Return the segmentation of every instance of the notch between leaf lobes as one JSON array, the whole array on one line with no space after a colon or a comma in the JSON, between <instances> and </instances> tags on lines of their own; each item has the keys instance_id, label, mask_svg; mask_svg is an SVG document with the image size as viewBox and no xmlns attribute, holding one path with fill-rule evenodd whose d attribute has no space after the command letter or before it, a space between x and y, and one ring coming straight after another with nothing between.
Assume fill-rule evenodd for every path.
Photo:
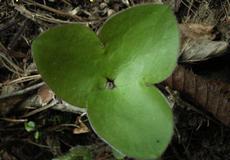
<instances>
[{"instance_id":1,"label":"notch between leaf lobes","mask_svg":"<svg viewBox=\"0 0 230 160\"><path fill-rule=\"evenodd\" d=\"M110 78L106 78L106 89L111 89L111 90L115 88L116 88L115 81L115 80Z\"/></svg>"}]
</instances>

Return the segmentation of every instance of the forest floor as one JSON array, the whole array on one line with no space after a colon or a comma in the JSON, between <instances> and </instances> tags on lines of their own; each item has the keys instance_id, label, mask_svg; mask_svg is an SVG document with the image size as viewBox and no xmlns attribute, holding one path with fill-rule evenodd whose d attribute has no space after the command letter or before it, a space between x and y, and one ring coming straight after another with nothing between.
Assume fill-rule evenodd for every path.
<instances>
[{"instance_id":1,"label":"forest floor","mask_svg":"<svg viewBox=\"0 0 230 160\"><path fill-rule=\"evenodd\" d=\"M157 0L80 0L0 0L0 160L48 160L62 155L75 146L79 146L79 160L84 158L83 151L81 154L81 149L87 148L92 153L95 160L109 160L115 159L111 151L111 148L101 141L91 129L86 116L82 114L81 110L73 108L56 97L50 89L45 86L38 72L31 56L31 43L40 33L50 28L61 24L76 23L76 22L84 24L97 31L106 19L111 15L119 11L132 6L143 3L156 2L162 2ZM173 139L165 152L160 159L165 160L230 160L230 107L229 103L230 99L230 52L229 48L230 36L230 0L164 0L163 3L169 4L177 16L178 22L182 25L181 29L185 36L182 38L189 38L195 41L201 37L207 38L209 42L197 49L193 49L197 52L203 54L203 50L209 52L207 56L200 55L196 58L195 63L193 58L182 58L180 65L186 68L190 78L197 77L201 77L208 80L207 92L212 92L214 87L210 81L220 81L225 91L220 103L217 93L211 98L206 95L198 95L205 98L207 107L200 105L199 99L193 97L197 93L192 94L184 88L180 90L172 84L168 87L161 83L159 86L165 94L174 104L173 109L174 115L175 129ZM220 111L222 114L215 114L212 108L208 108L211 104L217 102L217 107L221 107L225 105L225 110ZM58 104L51 104L53 99L58 99ZM182 77L183 80L190 81L190 79ZM207 51L204 47L212 49ZM182 39L182 45L184 45L184 39ZM215 87L219 88L219 82ZM126 159L132 159L127 156ZM189 32L187 28L191 29Z\"/></svg>"}]
</instances>

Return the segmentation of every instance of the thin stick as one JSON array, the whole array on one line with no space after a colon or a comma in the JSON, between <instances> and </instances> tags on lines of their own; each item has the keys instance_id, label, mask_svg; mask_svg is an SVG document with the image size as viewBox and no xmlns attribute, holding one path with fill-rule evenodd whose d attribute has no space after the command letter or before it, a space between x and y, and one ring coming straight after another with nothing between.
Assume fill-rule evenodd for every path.
<instances>
[{"instance_id":1,"label":"thin stick","mask_svg":"<svg viewBox=\"0 0 230 160\"><path fill-rule=\"evenodd\" d=\"M23 5L19 5L15 4L14 7L14 9L18 11L20 14L33 21L40 24L45 25L42 22L42 21L51 23L55 23L60 24L58 23L66 24L70 24L75 23L77 22L67 21L66 21L54 18L53 17L51 18L41 14L35 13L32 12L26 9ZM89 22L78 22L76 23L87 24L91 22Z\"/></svg>"},{"instance_id":2,"label":"thin stick","mask_svg":"<svg viewBox=\"0 0 230 160\"><path fill-rule=\"evenodd\" d=\"M33 80L39 80L41 77L41 75L37 74L39 75L34 75L22 77L19 78L6 83L3 85L9 85L17 83L21 83Z\"/></svg>"},{"instance_id":3,"label":"thin stick","mask_svg":"<svg viewBox=\"0 0 230 160\"><path fill-rule=\"evenodd\" d=\"M0 118L0 120L2 120L13 123L23 123L28 121L28 119L19 119L5 118Z\"/></svg>"},{"instance_id":4,"label":"thin stick","mask_svg":"<svg viewBox=\"0 0 230 160\"><path fill-rule=\"evenodd\" d=\"M71 105L67 103L63 104L56 104L56 105L52 107L52 109L57 110L59 110L63 112L67 112L79 114L80 113L85 113L86 111L86 109L85 108L81 108L76 106Z\"/></svg>"},{"instance_id":5,"label":"thin stick","mask_svg":"<svg viewBox=\"0 0 230 160\"><path fill-rule=\"evenodd\" d=\"M2 53L7 52L7 50L4 45L0 42L0 51L4 52Z\"/></svg>"},{"instance_id":6,"label":"thin stick","mask_svg":"<svg viewBox=\"0 0 230 160\"><path fill-rule=\"evenodd\" d=\"M23 139L20 141L24 142L37 146L41 148L51 149L51 147L41 144L36 143L28 139Z\"/></svg>"},{"instance_id":7,"label":"thin stick","mask_svg":"<svg viewBox=\"0 0 230 160\"><path fill-rule=\"evenodd\" d=\"M13 26L22 20L13 18L8 21L10 22L6 22L6 24L0 26L0 32L1 32L8 29L9 28Z\"/></svg>"},{"instance_id":8,"label":"thin stick","mask_svg":"<svg viewBox=\"0 0 230 160\"><path fill-rule=\"evenodd\" d=\"M18 41L21 37L21 36L24 32L26 28L26 26L28 22L27 18L26 20L23 21L22 25L14 35L11 41L8 46L8 49L13 49L16 45Z\"/></svg>"},{"instance_id":9,"label":"thin stick","mask_svg":"<svg viewBox=\"0 0 230 160\"><path fill-rule=\"evenodd\" d=\"M18 74L18 72L24 73L23 72L23 70L16 65L13 61L6 57L4 53L0 51L0 61L2 59L3 60L13 68L13 69L9 71L12 71ZM7 69L11 69L9 66L6 66L10 68Z\"/></svg>"},{"instance_id":10,"label":"thin stick","mask_svg":"<svg viewBox=\"0 0 230 160\"><path fill-rule=\"evenodd\" d=\"M3 99L11 97L16 96L22 95L38 88L39 88L45 84L44 82L40 82L40 83L34 85L18 91L16 91L12 93L1 95L0 96L0 100Z\"/></svg>"},{"instance_id":11,"label":"thin stick","mask_svg":"<svg viewBox=\"0 0 230 160\"><path fill-rule=\"evenodd\" d=\"M61 16L68 17L72 18L79 21L82 21L82 18L76 15L73 15L69 13L61 11L62 10L58 10L48 6L40 4L40 3L34 1L28 0L27 1L23 0L22 0L23 2L29 4L34 5L46 10L54 13Z\"/></svg>"},{"instance_id":12,"label":"thin stick","mask_svg":"<svg viewBox=\"0 0 230 160\"><path fill-rule=\"evenodd\" d=\"M57 102L59 101L55 100L53 101L49 104L45 106L32 111L27 114L26 114L22 116L23 118L31 116L43 111L52 107L56 104L57 104Z\"/></svg>"}]
</instances>

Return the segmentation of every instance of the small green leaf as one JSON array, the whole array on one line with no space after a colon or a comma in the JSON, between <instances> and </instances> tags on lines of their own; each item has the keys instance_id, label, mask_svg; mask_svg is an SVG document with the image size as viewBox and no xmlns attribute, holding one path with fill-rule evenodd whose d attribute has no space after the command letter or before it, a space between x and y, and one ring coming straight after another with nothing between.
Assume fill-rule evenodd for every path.
<instances>
[{"instance_id":1,"label":"small green leaf","mask_svg":"<svg viewBox=\"0 0 230 160\"><path fill-rule=\"evenodd\" d=\"M35 130L36 125L35 122L31 121L27 122L25 122L24 125L25 129L27 132L31 132Z\"/></svg>"}]
</instances>

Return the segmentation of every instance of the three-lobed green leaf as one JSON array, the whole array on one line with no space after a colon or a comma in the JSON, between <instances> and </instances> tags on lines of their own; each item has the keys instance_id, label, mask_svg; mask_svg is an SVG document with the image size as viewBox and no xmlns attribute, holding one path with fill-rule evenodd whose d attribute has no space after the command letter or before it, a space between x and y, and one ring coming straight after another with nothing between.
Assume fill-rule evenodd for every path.
<instances>
[{"instance_id":1,"label":"three-lobed green leaf","mask_svg":"<svg viewBox=\"0 0 230 160\"><path fill-rule=\"evenodd\" d=\"M172 112L167 101L157 88L148 86L150 84L160 82L169 76L176 65L179 43L179 36L175 18L169 8L163 5L153 5L149 4L134 7L121 12L111 17L101 28L97 37L95 33L86 27L78 24L67 25L51 29L40 36L33 42L32 49L34 59L43 78L54 91L60 97L72 104L83 107L87 107L88 116L91 123L97 134L115 149L124 154L132 157L143 158L155 158L161 155L166 148L171 139L173 128Z\"/></svg>"}]
</instances>

